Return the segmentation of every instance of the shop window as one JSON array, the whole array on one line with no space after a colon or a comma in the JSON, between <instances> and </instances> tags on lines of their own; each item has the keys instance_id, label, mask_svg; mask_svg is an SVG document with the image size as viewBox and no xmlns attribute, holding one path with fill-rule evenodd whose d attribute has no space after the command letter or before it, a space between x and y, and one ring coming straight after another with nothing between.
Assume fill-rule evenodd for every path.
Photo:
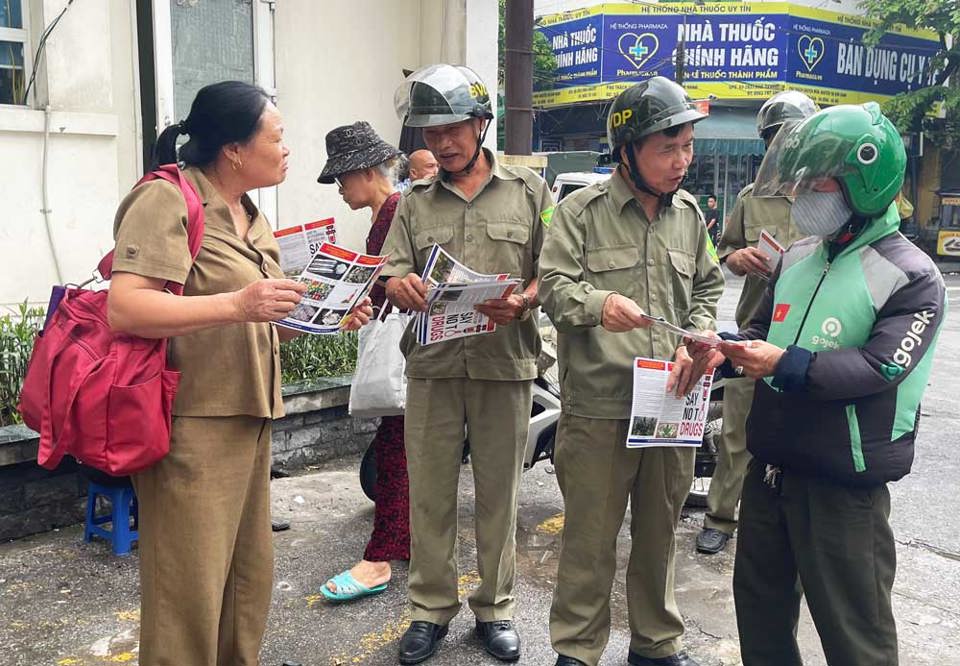
<instances>
[{"instance_id":1,"label":"shop window","mask_svg":"<svg viewBox=\"0 0 960 666\"><path fill-rule=\"evenodd\" d=\"M26 84L27 69L26 69L28 34L24 20L25 4L22 0L0 0L0 104L25 104L24 95Z\"/></svg>"}]
</instances>

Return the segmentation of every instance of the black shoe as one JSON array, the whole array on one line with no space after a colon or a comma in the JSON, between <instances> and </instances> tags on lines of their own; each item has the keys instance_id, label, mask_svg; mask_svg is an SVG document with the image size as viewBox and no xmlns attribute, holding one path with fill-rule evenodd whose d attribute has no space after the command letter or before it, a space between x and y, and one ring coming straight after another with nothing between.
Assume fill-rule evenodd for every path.
<instances>
[{"instance_id":1,"label":"black shoe","mask_svg":"<svg viewBox=\"0 0 960 666\"><path fill-rule=\"evenodd\" d=\"M631 650L628 654L628 663L632 666L699 666L699 663L685 653L681 652L667 657L657 658L642 657Z\"/></svg>"},{"instance_id":2,"label":"black shoe","mask_svg":"<svg viewBox=\"0 0 960 666\"><path fill-rule=\"evenodd\" d=\"M716 554L723 550L731 536L719 530L712 528L703 528L696 538L696 550L701 553L708 554Z\"/></svg>"},{"instance_id":3,"label":"black shoe","mask_svg":"<svg viewBox=\"0 0 960 666\"><path fill-rule=\"evenodd\" d=\"M447 633L448 625L440 625L424 621L413 621L399 642L399 663L405 665L417 664L431 657L435 652L439 642Z\"/></svg>"},{"instance_id":4,"label":"black shoe","mask_svg":"<svg viewBox=\"0 0 960 666\"><path fill-rule=\"evenodd\" d=\"M490 622L476 622L476 634L482 642L485 649L489 654L502 661L515 661L520 657L521 647L520 638L511 620L497 620Z\"/></svg>"},{"instance_id":5,"label":"black shoe","mask_svg":"<svg viewBox=\"0 0 960 666\"><path fill-rule=\"evenodd\" d=\"M556 660L555 666L586 666L585 663L575 658L564 655L558 655L557 662Z\"/></svg>"}]
</instances>

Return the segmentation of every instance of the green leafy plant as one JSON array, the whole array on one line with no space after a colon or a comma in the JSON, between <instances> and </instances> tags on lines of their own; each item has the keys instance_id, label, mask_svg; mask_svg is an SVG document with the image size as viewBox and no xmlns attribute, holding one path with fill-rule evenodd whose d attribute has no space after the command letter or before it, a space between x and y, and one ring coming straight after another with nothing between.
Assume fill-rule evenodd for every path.
<instances>
[{"instance_id":1,"label":"green leafy plant","mask_svg":"<svg viewBox=\"0 0 960 666\"><path fill-rule=\"evenodd\" d=\"M357 354L358 337L356 333L346 333L333 336L321 335L303 335L281 346L282 384L291 384L313 379L350 374L355 370Z\"/></svg>"},{"instance_id":2,"label":"green leafy plant","mask_svg":"<svg viewBox=\"0 0 960 666\"><path fill-rule=\"evenodd\" d=\"M25 303L18 306L18 310L0 317L0 427L22 422L16 408L33 345L35 336L42 326L45 312L43 308L35 307L31 308Z\"/></svg>"}]
</instances>

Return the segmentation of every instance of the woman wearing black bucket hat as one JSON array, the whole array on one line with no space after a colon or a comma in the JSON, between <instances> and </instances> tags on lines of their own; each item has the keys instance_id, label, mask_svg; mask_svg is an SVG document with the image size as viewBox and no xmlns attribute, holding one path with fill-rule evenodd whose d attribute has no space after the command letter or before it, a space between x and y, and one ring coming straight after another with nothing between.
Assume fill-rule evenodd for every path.
<instances>
[{"instance_id":1,"label":"woman wearing black bucket hat","mask_svg":"<svg viewBox=\"0 0 960 666\"><path fill-rule=\"evenodd\" d=\"M351 568L328 580L320 591L330 601L345 601L385 591L391 576L390 560L409 560L409 519L408 482L403 433L404 427L403 416L387 416L382 418L373 442L377 471L374 528L362 560ZM360 121L336 128L326 135L328 160L318 180L322 184L337 184L344 201L354 210L371 208L373 224L366 241L366 249L369 254L379 254L390 227L401 195L395 191L394 180L400 151L381 139L367 122ZM384 288L377 284L371 294L374 307L383 307L385 300Z\"/></svg>"}]
</instances>

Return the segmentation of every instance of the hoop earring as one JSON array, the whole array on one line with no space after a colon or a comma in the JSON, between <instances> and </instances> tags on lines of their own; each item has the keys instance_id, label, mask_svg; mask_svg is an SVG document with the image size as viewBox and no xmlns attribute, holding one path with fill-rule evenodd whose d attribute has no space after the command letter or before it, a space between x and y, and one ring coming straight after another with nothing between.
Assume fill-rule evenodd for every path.
<instances>
[{"instance_id":1,"label":"hoop earring","mask_svg":"<svg viewBox=\"0 0 960 666\"><path fill-rule=\"evenodd\" d=\"M242 166L242 161L238 160L233 162L232 163L232 168L234 171L238 171L242 169L243 165Z\"/></svg>"}]
</instances>

